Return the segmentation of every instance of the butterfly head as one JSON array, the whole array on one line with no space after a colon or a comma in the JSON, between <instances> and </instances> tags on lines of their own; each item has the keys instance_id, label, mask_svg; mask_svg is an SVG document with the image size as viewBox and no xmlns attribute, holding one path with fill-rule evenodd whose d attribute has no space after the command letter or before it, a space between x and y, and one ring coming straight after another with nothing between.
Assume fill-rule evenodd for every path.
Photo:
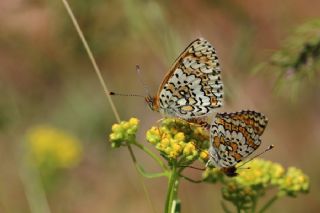
<instances>
[{"instance_id":1,"label":"butterfly head","mask_svg":"<svg viewBox=\"0 0 320 213\"><path fill-rule=\"evenodd\" d=\"M149 107L152 111L159 111L159 108L157 104L156 103L156 97L148 95L148 96L145 97L145 101L146 101Z\"/></svg>"},{"instance_id":2,"label":"butterfly head","mask_svg":"<svg viewBox=\"0 0 320 213\"><path fill-rule=\"evenodd\" d=\"M240 175L236 172L237 170L235 166L230 166L232 167L225 167L221 168L221 170L226 176L230 177L234 177Z\"/></svg>"}]
</instances>

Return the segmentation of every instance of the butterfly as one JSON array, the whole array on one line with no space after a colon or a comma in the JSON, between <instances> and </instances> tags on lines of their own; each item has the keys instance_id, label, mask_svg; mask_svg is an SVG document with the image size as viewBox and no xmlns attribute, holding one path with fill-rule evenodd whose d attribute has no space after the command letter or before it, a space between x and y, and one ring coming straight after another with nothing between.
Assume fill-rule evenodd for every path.
<instances>
[{"instance_id":1,"label":"butterfly","mask_svg":"<svg viewBox=\"0 0 320 213\"><path fill-rule=\"evenodd\" d=\"M253 111L239 111L241 112L227 113L217 113L215 118L210 127L210 137L209 160L208 165L213 165L218 168L228 176L232 177L237 175L235 165L254 152L260 146L261 142L260 136L262 135L268 123L268 119L261 113ZM273 145L268 148L269 149L273 148Z\"/></svg>"},{"instance_id":2,"label":"butterfly","mask_svg":"<svg viewBox=\"0 0 320 213\"><path fill-rule=\"evenodd\" d=\"M206 40L202 38L198 38L191 43L180 55L176 60L169 71L165 76L155 96L147 96L145 99L151 109L167 116L172 116L184 119L186 120L193 119L210 114L217 108L222 107L223 91L223 84L220 76L221 71L216 52L212 45Z\"/></svg>"}]
</instances>

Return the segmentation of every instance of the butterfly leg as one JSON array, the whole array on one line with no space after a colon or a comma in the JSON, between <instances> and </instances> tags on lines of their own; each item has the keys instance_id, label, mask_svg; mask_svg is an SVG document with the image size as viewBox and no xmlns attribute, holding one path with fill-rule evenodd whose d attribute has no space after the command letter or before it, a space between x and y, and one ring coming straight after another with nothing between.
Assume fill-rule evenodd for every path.
<instances>
[{"instance_id":1,"label":"butterfly leg","mask_svg":"<svg viewBox=\"0 0 320 213\"><path fill-rule=\"evenodd\" d=\"M161 122L166 119L168 118L166 117L164 117L162 118L158 120L157 119L156 125L160 135L161 135L161 138L164 134L164 132L162 132L160 126L161 128Z\"/></svg>"},{"instance_id":2,"label":"butterfly leg","mask_svg":"<svg viewBox=\"0 0 320 213\"><path fill-rule=\"evenodd\" d=\"M156 121L157 125L158 124L164 120L168 118L166 117L164 117Z\"/></svg>"},{"instance_id":3,"label":"butterfly leg","mask_svg":"<svg viewBox=\"0 0 320 213\"><path fill-rule=\"evenodd\" d=\"M210 163L211 165L211 159L210 157L205 166L206 168L209 167Z\"/></svg>"}]
</instances>

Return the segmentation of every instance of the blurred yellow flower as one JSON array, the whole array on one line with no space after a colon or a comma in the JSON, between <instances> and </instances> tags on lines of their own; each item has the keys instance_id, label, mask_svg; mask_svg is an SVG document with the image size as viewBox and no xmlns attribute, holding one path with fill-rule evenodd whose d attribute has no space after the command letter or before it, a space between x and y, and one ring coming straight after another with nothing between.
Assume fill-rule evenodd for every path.
<instances>
[{"instance_id":1,"label":"blurred yellow flower","mask_svg":"<svg viewBox=\"0 0 320 213\"><path fill-rule=\"evenodd\" d=\"M30 150L32 155L36 162L39 166L43 166L49 162L51 167L60 168L70 168L78 164L81 158L82 154L82 148L80 142L76 138L69 134L61 130L48 126L36 126L29 129L26 134L27 145Z\"/></svg>"},{"instance_id":2,"label":"blurred yellow flower","mask_svg":"<svg viewBox=\"0 0 320 213\"><path fill-rule=\"evenodd\" d=\"M298 193L307 193L309 190L310 186L309 177L302 172L303 171L299 169L294 167L289 167L287 172L282 180L279 181L281 193L284 193L290 196L294 196L293 197L297 196Z\"/></svg>"}]
</instances>

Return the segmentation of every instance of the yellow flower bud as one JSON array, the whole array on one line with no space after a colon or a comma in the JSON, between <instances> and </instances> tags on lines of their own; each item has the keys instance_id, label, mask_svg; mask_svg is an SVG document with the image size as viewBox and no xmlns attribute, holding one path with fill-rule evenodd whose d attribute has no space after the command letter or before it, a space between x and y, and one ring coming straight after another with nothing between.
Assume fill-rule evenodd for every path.
<instances>
[{"instance_id":1,"label":"yellow flower bud","mask_svg":"<svg viewBox=\"0 0 320 213\"><path fill-rule=\"evenodd\" d=\"M297 177L297 182L298 184L301 183L305 182L306 178L303 176L301 175Z\"/></svg>"},{"instance_id":2,"label":"yellow flower bud","mask_svg":"<svg viewBox=\"0 0 320 213\"><path fill-rule=\"evenodd\" d=\"M164 147L167 147L169 145L170 141L167 137L165 138L163 138L160 143L162 143L160 144Z\"/></svg>"},{"instance_id":3,"label":"yellow flower bud","mask_svg":"<svg viewBox=\"0 0 320 213\"><path fill-rule=\"evenodd\" d=\"M168 155L169 155L172 150L170 147L166 147L166 149L165 147L163 151Z\"/></svg>"},{"instance_id":4,"label":"yellow flower bud","mask_svg":"<svg viewBox=\"0 0 320 213\"><path fill-rule=\"evenodd\" d=\"M175 134L174 139L178 140L179 141L184 141L185 140L185 136L183 132L177 132L179 133Z\"/></svg>"},{"instance_id":5,"label":"yellow flower bud","mask_svg":"<svg viewBox=\"0 0 320 213\"><path fill-rule=\"evenodd\" d=\"M208 161L209 159L209 154L208 150L204 150L200 152L200 158L205 161Z\"/></svg>"},{"instance_id":6,"label":"yellow flower bud","mask_svg":"<svg viewBox=\"0 0 320 213\"><path fill-rule=\"evenodd\" d=\"M178 153L181 152L181 146L179 144L175 143L175 145L174 143L172 147L174 151Z\"/></svg>"},{"instance_id":7,"label":"yellow flower bud","mask_svg":"<svg viewBox=\"0 0 320 213\"><path fill-rule=\"evenodd\" d=\"M150 131L150 133L158 135L160 135L159 130L160 129L156 127L152 127L149 131Z\"/></svg>"},{"instance_id":8,"label":"yellow flower bud","mask_svg":"<svg viewBox=\"0 0 320 213\"><path fill-rule=\"evenodd\" d=\"M184 148L183 152L185 155L189 155L193 154L196 150L194 144L192 143L187 143L185 147Z\"/></svg>"},{"instance_id":9,"label":"yellow flower bud","mask_svg":"<svg viewBox=\"0 0 320 213\"><path fill-rule=\"evenodd\" d=\"M176 151L172 151L169 153L169 157L174 159L177 158L178 154Z\"/></svg>"},{"instance_id":10,"label":"yellow flower bud","mask_svg":"<svg viewBox=\"0 0 320 213\"><path fill-rule=\"evenodd\" d=\"M139 120L136 118L132 118L129 120L129 124L135 126L139 124Z\"/></svg>"},{"instance_id":11,"label":"yellow flower bud","mask_svg":"<svg viewBox=\"0 0 320 213\"><path fill-rule=\"evenodd\" d=\"M122 124L123 128L125 129L129 129L130 127L130 123L128 122L126 122Z\"/></svg>"},{"instance_id":12,"label":"yellow flower bud","mask_svg":"<svg viewBox=\"0 0 320 213\"><path fill-rule=\"evenodd\" d=\"M121 128L122 127L118 124L113 124L112 127L112 132L115 132L120 130Z\"/></svg>"}]
</instances>

